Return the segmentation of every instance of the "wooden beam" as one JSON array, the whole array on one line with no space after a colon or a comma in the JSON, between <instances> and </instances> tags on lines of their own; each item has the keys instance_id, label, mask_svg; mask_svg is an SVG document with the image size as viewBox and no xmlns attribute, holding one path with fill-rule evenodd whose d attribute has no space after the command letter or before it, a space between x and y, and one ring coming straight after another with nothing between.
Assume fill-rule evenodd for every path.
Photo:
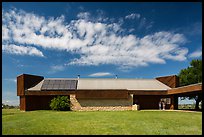
<instances>
[{"instance_id":1,"label":"wooden beam","mask_svg":"<svg viewBox=\"0 0 204 137\"><path fill-rule=\"evenodd\" d=\"M75 94L75 91L27 91L26 90L25 95L66 95Z\"/></svg>"},{"instance_id":2,"label":"wooden beam","mask_svg":"<svg viewBox=\"0 0 204 137\"><path fill-rule=\"evenodd\" d=\"M165 90L155 90L157 91L153 90L146 91L142 90L131 90L133 91L128 91L128 93L136 95L167 95L167 91Z\"/></svg>"},{"instance_id":3,"label":"wooden beam","mask_svg":"<svg viewBox=\"0 0 204 137\"><path fill-rule=\"evenodd\" d=\"M173 94L178 94L189 93L198 92L202 92L202 84L194 84L192 85L184 86L176 88L169 89L167 93L170 95Z\"/></svg>"}]
</instances>

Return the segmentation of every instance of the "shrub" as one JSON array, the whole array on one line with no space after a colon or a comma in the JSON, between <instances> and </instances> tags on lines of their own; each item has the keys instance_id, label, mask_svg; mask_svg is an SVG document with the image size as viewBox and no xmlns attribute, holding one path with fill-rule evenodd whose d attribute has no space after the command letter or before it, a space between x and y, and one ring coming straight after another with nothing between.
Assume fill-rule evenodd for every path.
<instances>
[{"instance_id":1,"label":"shrub","mask_svg":"<svg viewBox=\"0 0 204 137\"><path fill-rule=\"evenodd\" d=\"M10 105L4 104L2 102L2 109L15 109L13 108L19 109L19 106Z\"/></svg>"},{"instance_id":2,"label":"shrub","mask_svg":"<svg viewBox=\"0 0 204 137\"><path fill-rule=\"evenodd\" d=\"M70 108L70 101L68 97L69 96L58 96L54 98L51 100L50 106L52 110L63 111L69 110Z\"/></svg>"}]
</instances>

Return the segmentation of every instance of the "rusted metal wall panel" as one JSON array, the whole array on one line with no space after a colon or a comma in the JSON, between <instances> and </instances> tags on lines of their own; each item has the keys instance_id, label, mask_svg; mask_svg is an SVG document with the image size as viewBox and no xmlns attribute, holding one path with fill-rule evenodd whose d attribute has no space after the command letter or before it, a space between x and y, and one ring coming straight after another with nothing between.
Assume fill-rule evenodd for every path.
<instances>
[{"instance_id":1,"label":"rusted metal wall panel","mask_svg":"<svg viewBox=\"0 0 204 137\"><path fill-rule=\"evenodd\" d=\"M25 111L26 109L26 97L24 96L20 96L20 110L21 110Z\"/></svg>"},{"instance_id":2,"label":"rusted metal wall panel","mask_svg":"<svg viewBox=\"0 0 204 137\"><path fill-rule=\"evenodd\" d=\"M151 91L136 90L132 90L127 92L130 94L139 95L167 95L167 91L155 91L149 90Z\"/></svg>"},{"instance_id":3,"label":"rusted metal wall panel","mask_svg":"<svg viewBox=\"0 0 204 137\"><path fill-rule=\"evenodd\" d=\"M51 100L55 97L56 97L58 96L54 96L48 95L50 96L26 96L26 111L37 110L49 110L51 109L49 105L50 105ZM69 99L69 96L68 97Z\"/></svg>"},{"instance_id":4,"label":"rusted metal wall panel","mask_svg":"<svg viewBox=\"0 0 204 137\"><path fill-rule=\"evenodd\" d=\"M177 110L178 108L178 96L176 95L172 95L170 96L171 98L171 104L170 109Z\"/></svg>"},{"instance_id":5,"label":"rusted metal wall panel","mask_svg":"<svg viewBox=\"0 0 204 137\"><path fill-rule=\"evenodd\" d=\"M187 94L188 93L192 93L193 95L193 93L197 94L198 93L202 93L202 84L198 84L196 85L190 85L177 88L168 90L168 94L181 94L185 95L185 92Z\"/></svg>"},{"instance_id":6,"label":"rusted metal wall panel","mask_svg":"<svg viewBox=\"0 0 204 137\"><path fill-rule=\"evenodd\" d=\"M36 85L37 84L42 80L45 78L41 76L30 75L28 74L23 74L17 77L17 96L21 96L25 95L25 90L31 87Z\"/></svg>"},{"instance_id":7,"label":"rusted metal wall panel","mask_svg":"<svg viewBox=\"0 0 204 137\"><path fill-rule=\"evenodd\" d=\"M17 77L17 96L23 96L24 94L24 77L25 76L21 75Z\"/></svg>"},{"instance_id":8,"label":"rusted metal wall panel","mask_svg":"<svg viewBox=\"0 0 204 137\"><path fill-rule=\"evenodd\" d=\"M171 76L157 77L156 79L159 81L172 88L178 87L179 85L179 77L175 76L177 75L173 75Z\"/></svg>"},{"instance_id":9,"label":"rusted metal wall panel","mask_svg":"<svg viewBox=\"0 0 204 137\"><path fill-rule=\"evenodd\" d=\"M121 90L78 90L80 91L76 91L76 98L79 99L99 99L101 98L112 99L110 98L115 99L123 99L121 98L127 99L128 97L128 92L123 90L119 91Z\"/></svg>"}]
</instances>

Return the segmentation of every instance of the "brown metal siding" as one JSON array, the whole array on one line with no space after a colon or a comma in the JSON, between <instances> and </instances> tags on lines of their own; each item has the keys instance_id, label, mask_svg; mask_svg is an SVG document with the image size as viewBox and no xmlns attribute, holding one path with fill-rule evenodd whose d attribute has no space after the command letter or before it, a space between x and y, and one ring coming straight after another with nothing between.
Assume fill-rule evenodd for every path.
<instances>
[{"instance_id":1,"label":"brown metal siding","mask_svg":"<svg viewBox=\"0 0 204 137\"><path fill-rule=\"evenodd\" d=\"M175 88L168 90L168 94L183 94L184 95L186 93L193 93L191 94L201 93L202 91L202 85L200 84L196 85L190 85L182 87L177 88L173 89Z\"/></svg>"},{"instance_id":2,"label":"brown metal siding","mask_svg":"<svg viewBox=\"0 0 204 137\"><path fill-rule=\"evenodd\" d=\"M179 96L175 95L173 97L173 105L174 109L178 109L178 97Z\"/></svg>"},{"instance_id":3,"label":"brown metal siding","mask_svg":"<svg viewBox=\"0 0 204 137\"><path fill-rule=\"evenodd\" d=\"M20 96L20 110L24 110L25 112L26 108L26 97L24 96Z\"/></svg>"},{"instance_id":4,"label":"brown metal siding","mask_svg":"<svg viewBox=\"0 0 204 137\"><path fill-rule=\"evenodd\" d=\"M26 96L26 111L37 110L49 110L51 109L49 105L50 105L51 100L55 97L56 97L58 96L54 96L48 95L50 96ZM69 99L69 96L68 97Z\"/></svg>"},{"instance_id":5,"label":"brown metal siding","mask_svg":"<svg viewBox=\"0 0 204 137\"><path fill-rule=\"evenodd\" d=\"M30 75L28 74L23 74L17 77L17 96L21 96L25 95L25 90L31 87L36 85L37 84L42 80L45 78L41 76Z\"/></svg>"},{"instance_id":6,"label":"brown metal siding","mask_svg":"<svg viewBox=\"0 0 204 137\"><path fill-rule=\"evenodd\" d=\"M179 77L178 77L175 75L171 76L158 77L156 79L159 81L172 88L178 87L179 85Z\"/></svg>"},{"instance_id":7,"label":"brown metal siding","mask_svg":"<svg viewBox=\"0 0 204 137\"><path fill-rule=\"evenodd\" d=\"M108 99L123 99L121 98L127 99L128 97L128 92L123 90L119 91L121 90L97 90L98 91L94 90L78 90L80 91L76 91L76 98L81 99L98 99L102 98L105 99L103 98Z\"/></svg>"},{"instance_id":8,"label":"brown metal siding","mask_svg":"<svg viewBox=\"0 0 204 137\"><path fill-rule=\"evenodd\" d=\"M24 94L24 77L25 76L21 75L17 77L17 96L23 96Z\"/></svg>"},{"instance_id":9,"label":"brown metal siding","mask_svg":"<svg viewBox=\"0 0 204 137\"><path fill-rule=\"evenodd\" d=\"M167 91L155 91L149 90L151 91L137 90L131 90L133 91L128 91L129 94L140 95L166 95L167 93Z\"/></svg>"}]
</instances>

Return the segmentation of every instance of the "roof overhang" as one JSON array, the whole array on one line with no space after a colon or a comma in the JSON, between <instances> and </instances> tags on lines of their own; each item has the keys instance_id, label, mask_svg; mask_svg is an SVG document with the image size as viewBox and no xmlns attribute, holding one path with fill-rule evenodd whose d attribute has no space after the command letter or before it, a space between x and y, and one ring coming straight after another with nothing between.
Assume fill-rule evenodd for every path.
<instances>
[{"instance_id":1,"label":"roof overhang","mask_svg":"<svg viewBox=\"0 0 204 137\"><path fill-rule=\"evenodd\" d=\"M70 91L25 91L25 95L66 95L75 94L76 91L74 90Z\"/></svg>"},{"instance_id":2,"label":"roof overhang","mask_svg":"<svg viewBox=\"0 0 204 137\"><path fill-rule=\"evenodd\" d=\"M193 84L185 86L174 88L168 90L167 93L167 94L171 95L172 94L185 94L189 93L187 94L192 93L202 93L202 83L196 83L198 84Z\"/></svg>"},{"instance_id":3,"label":"roof overhang","mask_svg":"<svg viewBox=\"0 0 204 137\"><path fill-rule=\"evenodd\" d=\"M129 90L128 93L135 95L167 95L167 90Z\"/></svg>"}]
</instances>

